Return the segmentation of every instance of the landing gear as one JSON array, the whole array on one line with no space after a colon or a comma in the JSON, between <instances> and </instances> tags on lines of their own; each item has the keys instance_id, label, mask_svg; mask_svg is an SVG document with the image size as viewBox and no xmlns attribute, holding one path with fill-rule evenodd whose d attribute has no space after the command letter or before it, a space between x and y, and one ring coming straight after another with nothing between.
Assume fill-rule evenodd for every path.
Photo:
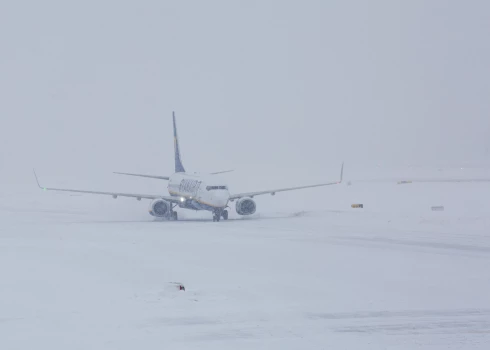
<instances>
[{"instance_id":1,"label":"landing gear","mask_svg":"<svg viewBox=\"0 0 490 350\"><path fill-rule=\"evenodd\" d=\"M219 222L222 217L224 220L228 220L228 211L221 209L213 212L213 222Z\"/></svg>"},{"instance_id":2,"label":"landing gear","mask_svg":"<svg viewBox=\"0 0 490 350\"><path fill-rule=\"evenodd\" d=\"M176 206L175 204L173 207L172 205L170 212L168 216L168 220L169 219L172 221L177 221L178 219L178 214L177 212L173 210Z\"/></svg>"}]
</instances>

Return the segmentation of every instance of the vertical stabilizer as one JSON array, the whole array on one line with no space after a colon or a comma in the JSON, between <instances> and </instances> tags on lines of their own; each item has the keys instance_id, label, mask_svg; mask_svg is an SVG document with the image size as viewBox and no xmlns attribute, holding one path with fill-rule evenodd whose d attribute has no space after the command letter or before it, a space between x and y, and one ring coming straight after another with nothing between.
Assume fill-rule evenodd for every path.
<instances>
[{"instance_id":1,"label":"vertical stabilizer","mask_svg":"<svg viewBox=\"0 0 490 350\"><path fill-rule=\"evenodd\" d=\"M175 172L177 173L181 172L185 172L185 170L182 163L180 152L178 137L177 132L176 121L175 116L175 112L173 112L173 121L174 141L175 162Z\"/></svg>"}]
</instances>

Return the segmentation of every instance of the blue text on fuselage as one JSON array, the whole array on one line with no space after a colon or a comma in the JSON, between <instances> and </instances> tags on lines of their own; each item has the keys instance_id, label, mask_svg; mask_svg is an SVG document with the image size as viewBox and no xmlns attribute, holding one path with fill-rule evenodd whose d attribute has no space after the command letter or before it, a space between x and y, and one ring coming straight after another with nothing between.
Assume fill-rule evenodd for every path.
<instances>
[{"instance_id":1,"label":"blue text on fuselage","mask_svg":"<svg viewBox=\"0 0 490 350\"><path fill-rule=\"evenodd\" d=\"M179 191L179 192L184 193L186 193L195 194L199 188L202 182L202 181L188 179L184 179L180 182Z\"/></svg>"}]
</instances>

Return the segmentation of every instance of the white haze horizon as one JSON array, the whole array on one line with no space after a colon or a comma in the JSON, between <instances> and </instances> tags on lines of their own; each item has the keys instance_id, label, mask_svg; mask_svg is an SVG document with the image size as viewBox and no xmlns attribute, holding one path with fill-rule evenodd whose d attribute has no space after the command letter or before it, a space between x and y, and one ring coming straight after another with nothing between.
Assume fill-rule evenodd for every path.
<instances>
[{"instance_id":1,"label":"white haze horizon","mask_svg":"<svg viewBox=\"0 0 490 350\"><path fill-rule=\"evenodd\" d=\"M5 3L0 6L2 54L0 59L1 129L1 177L11 183L29 181L32 167L51 175L84 171L104 173L121 170L167 174L173 171L172 111L176 111L184 163L189 170L203 172L224 169L250 170L300 168L307 172L319 173L344 161L352 167L394 166L487 167L490 163L490 107L486 100L490 93L488 62L490 58L489 29L485 15L490 7L485 1L472 1L471 5L453 1L410 1L339 2L251 1L172 2L148 1L136 3L111 1L70 4L59 1Z\"/></svg>"}]
</instances>

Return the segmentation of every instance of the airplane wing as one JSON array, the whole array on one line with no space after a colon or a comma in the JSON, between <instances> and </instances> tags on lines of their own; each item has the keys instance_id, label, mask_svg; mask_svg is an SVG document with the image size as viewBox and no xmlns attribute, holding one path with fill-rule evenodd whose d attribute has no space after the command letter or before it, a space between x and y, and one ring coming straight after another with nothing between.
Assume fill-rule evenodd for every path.
<instances>
[{"instance_id":1,"label":"airplane wing","mask_svg":"<svg viewBox=\"0 0 490 350\"><path fill-rule=\"evenodd\" d=\"M116 174L126 175L133 176L142 177L158 179L165 180L169 180L169 177L165 176L148 175L142 174L127 173L119 172L113 172Z\"/></svg>"},{"instance_id":2,"label":"airplane wing","mask_svg":"<svg viewBox=\"0 0 490 350\"><path fill-rule=\"evenodd\" d=\"M135 198L140 201L142 198L147 199L162 199L171 202L177 203L181 201L181 197L166 196L158 195L138 194L134 194L114 192L90 191L85 190L69 189L54 188L44 187L40 185L37 175L34 170L34 173L37 184L42 190L47 191L59 191L79 193L94 194L105 195L109 195L116 199L118 196L125 197L130 197Z\"/></svg>"},{"instance_id":3,"label":"airplane wing","mask_svg":"<svg viewBox=\"0 0 490 350\"><path fill-rule=\"evenodd\" d=\"M340 184L342 182L343 176L343 164L342 164L340 176L340 181L335 182L331 182L318 184L302 186L286 188L276 189L272 190L268 190L253 192L235 194L230 196L230 200L233 200L238 199L244 197L253 197L259 195L268 194L275 195L276 192L280 192L296 190L317 187Z\"/></svg>"}]
</instances>

